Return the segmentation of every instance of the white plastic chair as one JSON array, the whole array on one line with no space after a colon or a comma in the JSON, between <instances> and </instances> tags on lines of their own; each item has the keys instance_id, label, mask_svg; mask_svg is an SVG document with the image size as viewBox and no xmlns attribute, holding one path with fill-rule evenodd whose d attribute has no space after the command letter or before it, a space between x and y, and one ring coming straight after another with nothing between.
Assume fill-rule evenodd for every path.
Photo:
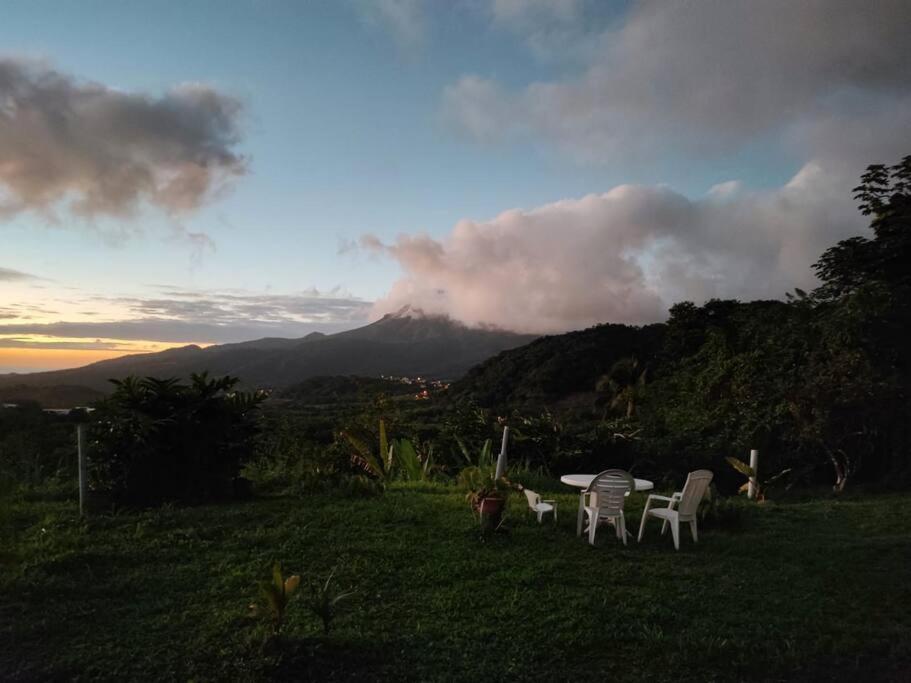
<instances>
[{"instance_id":1,"label":"white plastic chair","mask_svg":"<svg viewBox=\"0 0 911 683\"><path fill-rule=\"evenodd\" d=\"M530 510L536 513L538 522L542 523L544 515L549 512L553 512L553 519L555 523L557 519L557 510L556 501L552 500L542 500L539 494L527 488L524 491Z\"/></svg>"},{"instance_id":2,"label":"white plastic chair","mask_svg":"<svg viewBox=\"0 0 911 683\"><path fill-rule=\"evenodd\" d=\"M588 525L588 540L591 545L595 544L596 531L600 522L605 521L614 526L617 538L622 540L626 546L628 533L625 522L624 507L627 493L635 489L635 480L626 470L612 469L599 473L582 495L588 498L584 507Z\"/></svg>"},{"instance_id":3,"label":"white plastic chair","mask_svg":"<svg viewBox=\"0 0 911 683\"><path fill-rule=\"evenodd\" d=\"M680 522L688 522L694 542L698 542L697 515L698 506L705 495L713 478L713 472L706 470L697 470L689 474L681 492L676 492L670 497L655 494L649 495L642 516L638 538L640 543L644 535L645 526L649 516L663 520L661 532L663 536L670 525L675 549L679 550ZM667 502L667 507L651 508L653 501Z\"/></svg>"}]
</instances>

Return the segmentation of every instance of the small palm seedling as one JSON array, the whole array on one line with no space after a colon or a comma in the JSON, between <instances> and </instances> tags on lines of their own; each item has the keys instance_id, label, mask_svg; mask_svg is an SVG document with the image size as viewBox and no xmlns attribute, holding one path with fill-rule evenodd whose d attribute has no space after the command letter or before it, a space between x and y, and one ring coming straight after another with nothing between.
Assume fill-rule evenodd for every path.
<instances>
[{"instance_id":1,"label":"small palm seedling","mask_svg":"<svg viewBox=\"0 0 911 683\"><path fill-rule=\"evenodd\" d=\"M281 564L277 562L273 565L272 580L260 582L260 593L265 602L275 635L279 635L284 623L287 607L291 598L298 588L300 583L300 575L292 575L284 579ZM251 608L255 616L259 614L259 605L253 604Z\"/></svg>"},{"instance_id":2,"label":"small palm seedling","mask_svg":"<svg viewBox=\"0 0 911 683\"><path fill-rule=\"evenodd\" d=\"M308 607L322 622L324 634L329 635L337 610L337 605L354 594L354 591L337 593L333 584L334 568L324 583L321 584L310 582L310 595L306 602Z\"/></svg>"}]
</instances>

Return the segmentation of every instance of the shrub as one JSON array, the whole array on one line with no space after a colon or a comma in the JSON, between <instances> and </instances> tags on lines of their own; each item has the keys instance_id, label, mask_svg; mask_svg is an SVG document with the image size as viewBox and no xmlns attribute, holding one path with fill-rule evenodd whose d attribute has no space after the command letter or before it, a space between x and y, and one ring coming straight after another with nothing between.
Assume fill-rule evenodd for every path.
<instances>
[{"instance_id":1,"label":"shrub","mask_svg":"<svg viewBox=\"0 0 911 683\"><path fill-rule=\"evenodd\" d=\"M90 431L90 474L93 489L107 491L118 504L156 505L166 501L197 503L228 499L235 496L240 467L250 456L257 427L256 414L262 396L232 391L238 380L230 377L211 379L203 375L193 375L189 385L180 384L176 379L132 378L117 382L114 393L98 405Z\"/></svg>"}]
</instances>

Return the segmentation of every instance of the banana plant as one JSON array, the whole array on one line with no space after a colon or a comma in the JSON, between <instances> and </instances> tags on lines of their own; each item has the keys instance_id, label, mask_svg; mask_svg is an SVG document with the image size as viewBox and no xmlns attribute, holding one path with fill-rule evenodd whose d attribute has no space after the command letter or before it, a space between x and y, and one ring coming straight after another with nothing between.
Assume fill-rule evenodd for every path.
<instances>
[{"instance_id":1,"label":"banana plant","mask_svg":"<svg viewBox=\"0 0 911 683\"><path fill-rule=\"evenodd\" d=\"M492 440L488 438L485 441L476 458L473 458L468 448L461 438L455 437L460 450L468 466L472 466L480 468L492 466L494 462L492 454Z\"/></svg>"},{"instance_id":2,"label":"banana plant","mask_svg":"<svg viewBox=\"0 0 911 683\"><path fill-rule=\"evenodd\" d=\"M747 481L739 487L738 493L746 493L749 489L751 480L755 483L756 489L756 498L757 502L762 502L766 500L766 488L791 472L793 468L786 468L772 477L762 482L759 482L756 471L745 462L733 456L727 456L726 460L735 470L747 477Z\"/></svg>"},{"instance_id":3,"label":"banana plant","mask_svg":"<svg viewBox=\"0 0 911 683\"><path fill-rule=\"evenodd\" d=\"M431 444L424 453L420 453L418 449L410 439L403 438L394 441L392 450L394 462L402 479L409 481L425 481L429 478L429 474L432 466L433 452Z\"/></svg>"},{"instance_id":4,"label":"banana plant","mask_svg":"<svg viewBox=\"0 0 911 683\"><path fill-rule=\"evenodd\" d=\"M352 461L377 479L384 481L390 479L393 473L394 458L393 447L389 442L387 436L385 421L381 419L379 423L379 449L376 453L366 441L350 431L342 431L341 435L354 451L351 456Z\"/></svg>"}]
</instances>

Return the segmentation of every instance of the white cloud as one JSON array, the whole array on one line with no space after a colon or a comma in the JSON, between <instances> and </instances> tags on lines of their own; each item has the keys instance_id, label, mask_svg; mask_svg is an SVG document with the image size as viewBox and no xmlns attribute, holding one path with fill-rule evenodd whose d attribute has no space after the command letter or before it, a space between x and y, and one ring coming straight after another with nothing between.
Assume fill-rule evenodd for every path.
<instances>
[{"instance_id":1,"label":"white cloud","mask_svg":"<svg viewBox=\"0 0 911 683\"><path fill-rule=\"evenodd\" d=\"M403 235L391 244L363 244L398 261L405 274L375 308L375 314L409 303L470 322L491 323L526 331L559 331L604 322L644 322L662 319L668 306L680 300L703 301L711 297L780 298L793 287L813 288L812 265L825 248L864 229L865 221L854 208L851 190L867 163L895 161L911 149L911 4L896 0L862 3L849 0L686 2L637 1L624 16L583 0L558 5L530 0L492 0L492 23L521 34L535 55L570 56L566 76L514 87L480 75L464 75L442 91L443 118L471 137L490 145L522 141L558 149L581 163L628 164L651 158L681 161L737 154L764 144L800 168L785 185L761 191L738 179L715 184L701 199L689 199L665 186L618 186L605 193L504 213L487 222L461 221L445 239ZM584 60L573 74L571 61Z\"/></svg>"},{"instance_id":2,"label":"white cloud","mask_svg":"<svg viewBox=\"0 0 911 683\"><path fill-rule=\"evenodd\" d=\"M494 324L519 331L554 332L605 322L643 323L663 319L669 305L682 300L703 301L711 297L780 298L795 287L811 288L815 282L810 266L827 246L862 229L863 220L853 207L849 191L853 180L810 162L784 186L772 191L750 192L729 183L702 199L691 200L665 187L621 185L605 193L560 201L529 210L510 210L487 222L460 221L445 239L403 235L390 245L366 235L361 245L397 260L405 274L374 307L374 316L408 304L471 323Z\"/></svg>"},{"instance_id":3,"label":"white cloud","mask_svg":"<svg viewBox=\"0 0 911 683\"><path fill-rule=\"evenodd\" d=\"M405 50L412 50L423 45L427 29L423 3L419 0L360 0L356 5L362 17L367 23L377 26L390 33L401 49Z\"/></svg>"}]
</instances>

